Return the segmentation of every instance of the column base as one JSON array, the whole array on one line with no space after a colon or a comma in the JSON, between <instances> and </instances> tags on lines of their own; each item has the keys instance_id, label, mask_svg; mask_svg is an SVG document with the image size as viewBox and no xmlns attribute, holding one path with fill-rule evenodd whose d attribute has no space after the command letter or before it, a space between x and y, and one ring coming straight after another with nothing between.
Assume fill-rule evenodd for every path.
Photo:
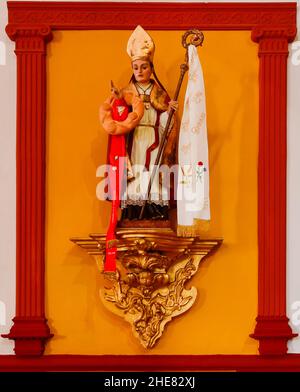
<instances>
[{"instance_id":1,"label":"column base","mask_svg":"<svg viewBox=\"0 0 300 392\"><path fill-rule=\"evenodd\" d=\"M262 355L283 355L287 354L287 341L295 337L299 335L294 333L288 323L289 319L285 316L281 317L263 317L259 316L255 319L257 323L253 334L249 336L259 341L259 353Z\"/></svg>"},{"instance_id":2,"label":"column base","mask_svg":"<svg viewBox=\"0 0 300 392\"><path fill-rule=\"evenodd\" d=\"M47 319L43 318L35 317L15 317L13 320L14 324L9 333L0 335L5 338L11 339L15 341L15 346L14 351L17 356L42 356L44 351L46 340L51 338L54 335L50 333L50 330L47 324Z\"/></svg>"}]
</instances>

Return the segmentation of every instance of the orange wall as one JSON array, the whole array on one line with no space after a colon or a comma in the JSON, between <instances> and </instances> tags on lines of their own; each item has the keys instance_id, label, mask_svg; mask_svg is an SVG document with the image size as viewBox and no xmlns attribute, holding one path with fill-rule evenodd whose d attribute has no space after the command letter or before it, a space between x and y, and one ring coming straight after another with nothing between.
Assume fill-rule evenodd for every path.
<instances>
[{"instance_id":1,"label":"orange wall","mask_svg":"<svg viewBox=\"0 0 300 392\"><path fill-rule=\"evenodd\" d=\"M192 309L169 324L156 348L146 351L133 336L129 325L106 310L99 300L100 277L93 258L69 241L70 237L105 231L108 223L110 204L96 199L95 190L99 179L95 175L97 167L105 162L107 138L98 121L98 106L108 95L111 78L117 86L124 86L130 77L130 62L125 50L130 31L58 31L49 45L48 67L47 158L46 275L47 315L54 337L47 346L46 354L253 354L257 352L257 343L248 336L254 329L257 305L257 165L258 143L258 70L257 47L251 41L249 32L206 32L203 48L199 49L206 83L210 162L212 221L207 236L224 237L224 244L215 255L204 262L191 283L198 288L198 297ZM175 89L184 52L180 44L182 32L162 32L154 31L150 33L156 43L155 66L160 79L172 96ZM181 108L184 95L182 89Z\"/></svg>"}]
</instances>

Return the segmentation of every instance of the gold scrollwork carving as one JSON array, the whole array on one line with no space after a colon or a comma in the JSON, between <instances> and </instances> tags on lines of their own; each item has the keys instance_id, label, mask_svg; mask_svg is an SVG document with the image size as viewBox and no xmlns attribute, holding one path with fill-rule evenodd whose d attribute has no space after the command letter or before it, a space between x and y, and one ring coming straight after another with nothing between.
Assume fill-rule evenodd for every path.
<instances>
[{"instance_id":1,"label":"gold scrollwork carving","mask_svg":"<svg viewBox=\"0 0 300 392\"><path fill-rule=\"evenodd\" d=\"M194 286L188 289L184 286L197 271L201 260L219 246L223 240L217 239L203 240L199 238L179 238L169 229L140 229L135 231L130 229L122 229L117 232L118 266L116 273L104 274L107 287L101 287L100 296L105 307L115 314L122 317L131 324L133 333L144 347L148 349L153 347L161 336L167 323L177 316L189 310L194 303L197 296L197 290ZM103 258L105 247L105 236L96 234L87 239L73 238L72 241L87 250L92 255Z\"/></svg>"}]
</instances>

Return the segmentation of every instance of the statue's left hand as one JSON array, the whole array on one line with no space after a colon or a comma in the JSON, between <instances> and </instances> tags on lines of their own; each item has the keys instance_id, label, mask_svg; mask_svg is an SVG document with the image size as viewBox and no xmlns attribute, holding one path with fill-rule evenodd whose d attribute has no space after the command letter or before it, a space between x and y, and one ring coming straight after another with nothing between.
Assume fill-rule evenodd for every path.
<instances>
[{"instance_id":1,"label":"statue's left hand","mask_svg":"<svg viewBox=\"0 0 300 392\"><path fill-rule=\"evenodd\" d=\"M169 104L168 111L167 109L168 113L169 113L172 108L175 112L178 110L178 101L170 100L168 106Z\"/></svg>"}]
</instances>

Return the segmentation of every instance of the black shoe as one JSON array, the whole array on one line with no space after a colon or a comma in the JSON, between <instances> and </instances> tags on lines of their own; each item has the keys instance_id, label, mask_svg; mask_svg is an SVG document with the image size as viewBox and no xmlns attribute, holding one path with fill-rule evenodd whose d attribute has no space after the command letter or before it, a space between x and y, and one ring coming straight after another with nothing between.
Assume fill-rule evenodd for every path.
<instances>
[{"instance_id":1,"label":"black shoe","mask_svg":"<svg viewBox=\"0 0 300 392\"><path fill-rule=\"evenodd\" d=\"M122 209L121 220L123 220L127 219L128 213L128 208L126 207Z\"/></svg>"},{"instance_id":2,"label":"black shoe","mask_svg":"<svg viewBox=\"0 0 300 392\"><path fill-rule=\"evenodd\" d=\"M169 208L166 204L166 206L162 206L161 208L161 212L163 217L162 219L164 220L168 220L169 219L169 215L168 210L169 212Z\"/></svg>"},{"instance_id":3,"label":"black shoe","mask_svg":"<svg viewBox=\"0 0 300 392\"><path fill-rule=\"evenodd\" d=\"M145 212L145 217L147 216L148 219L152 219L152 217L156 215L155 210L151 202L151 205L150 203L146 203Z\"/></svg>"},{"instance_id":4,"label":"black shoe","mask_svg":"<svg viewBox=\"0 0 300 392\"><path fill-rule=\"evenodd\" d=\"M156 220L164 218L163 217L163 215L160 209L160 206L155 204L156 203L152 203L152 207L154 211L154 215L153 213L152 219Z\"/></svg>"},{"instance_id":5,"label":"black shoe","mask_svg":"<svg viewBox=\"0 0 300 392\"><path fill-rule=\"evenodd\" d=\"M139 219L139 217L142 207L138 205L134 205L133 208L134 206L133 220L135 220Z\"/></svg>"},{"instance_id":6,"label":"black shoe","mask_svg":"<svg viewBox=\"0 0 300 392\"><path fill-rule=\"evenodd\" d=\"M125 208L127 208L127 219L132 220L134 216L134 210L133 205L129 205Z\"/></svg>"}]
</instances>

